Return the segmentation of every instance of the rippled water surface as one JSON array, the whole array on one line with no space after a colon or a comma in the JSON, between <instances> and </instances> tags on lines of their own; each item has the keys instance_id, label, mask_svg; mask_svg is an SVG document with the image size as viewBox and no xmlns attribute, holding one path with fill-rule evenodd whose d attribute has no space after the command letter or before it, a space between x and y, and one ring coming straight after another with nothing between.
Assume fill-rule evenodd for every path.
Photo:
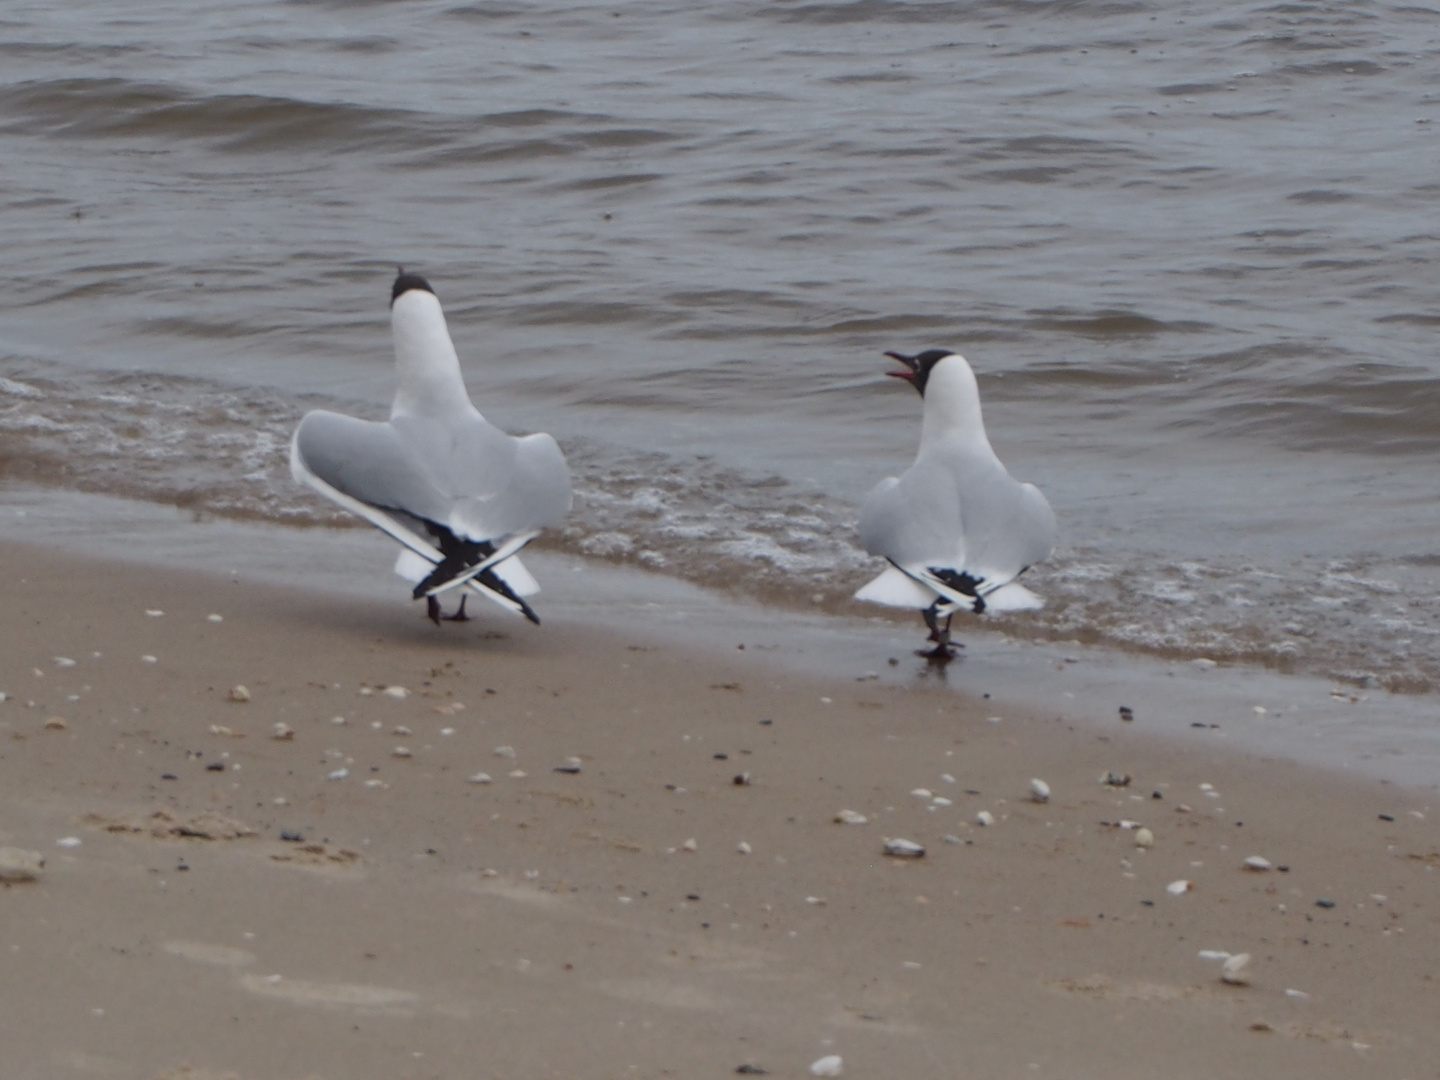
<instances>
[{"instance_id":1,"label":"rippled water surface","mask_svg":"<svg viewBox=\"0 0 1440 1080\"><path fill-rule=\"evenodd\" d=\"M1062 522L1057 557L1032 573L1047 609L1006 623L1015 634L1100 641L1172 655L1245 658L1409 690L1440 687L1440 144L1440 8L1385 3L772 2L187 2L72 1L0 8L0 222L6 242L0 345L0 467L10 480L102 491L301 525L336 519L289 481L284 445L299 413L318 405L383 416L393 382L386 305L396 263L427 274L443 299L477 404L511 430L551 430L570 454L581 498L561 546L784 602L856 611L844 598L874 567L853 541L854 508L875 480L903 469L915 447L919 399L883 375L882 350L952 346L978 369L993 441L1015 474L1041 484Z\"/></svg>"}]
</instances>

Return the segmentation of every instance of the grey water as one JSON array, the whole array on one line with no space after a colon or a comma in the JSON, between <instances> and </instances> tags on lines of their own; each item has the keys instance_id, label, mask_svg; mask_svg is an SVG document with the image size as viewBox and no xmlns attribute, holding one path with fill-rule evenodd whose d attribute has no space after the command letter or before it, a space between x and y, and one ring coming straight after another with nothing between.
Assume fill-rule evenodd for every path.
<instances>
[{"instance_id":1,"label":"grey water","mask_svg":"<svg viewBox=\"0 0 1440 1080\"><path fill-rule=\"evenodd\" d=\"M426 274L442 297L476 404L509 430L550 430L569 454L579 490L573 521L547 545L822 615L869 614L847 598L876 568L856 546L852 528L863 493L914 455L920 400L883 374L885 349L956 348L977 368L992 441L1015 475L1042 486L1061 521L1057 556L1026 578L1048 607L1000 623L1010 636L1101 644L1171 659L1210 657L1402 692L1440 689L1440 223L1440 7L1394 3L766 2L312 2L13 2L0 13L0 482L106 494L296 527L340 520L290 481L284 449L296 419L315 405L383 416L393 383L386 303L396 264Z\"/></svg>"}]
</instances>

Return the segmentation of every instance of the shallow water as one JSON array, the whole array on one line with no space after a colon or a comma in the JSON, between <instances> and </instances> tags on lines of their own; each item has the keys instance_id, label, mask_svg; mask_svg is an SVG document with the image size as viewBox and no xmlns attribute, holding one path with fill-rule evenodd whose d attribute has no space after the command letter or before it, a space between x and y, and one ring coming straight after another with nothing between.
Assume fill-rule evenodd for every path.
<instances>
[{"instance_id":1,"label":"shallow water","mask_svg":"<svg viewBox=\"0 0 1440 1080\"><path fill-rule=\"evenodd\" d=\"M290 482L283 449L296 418L316 404L383 416L393 380L385 303L396 263L429 275L445 304L477 404L505 427L556 433L573 462L580 494L571 526L549 544L780 602L839 612L873 565L854 545L855 508L871 484L905 467L917 437L918 399L883 376L882 350L949 345L978 370L993 442L1014 473L1044 488L1062 523L1058 555L1026 580L1050 601L1044 612L1006 621L1013 635L1094 641L1168 656L1233 658L1406 690L1440 687L1440 300L1437 145L1440 10L1396 4L783 3L82 3L9 3L0 17L0 218L7 240L0 360L0 465L8 478L300 525L336 518Z\"/></svg>"}]
</instances>

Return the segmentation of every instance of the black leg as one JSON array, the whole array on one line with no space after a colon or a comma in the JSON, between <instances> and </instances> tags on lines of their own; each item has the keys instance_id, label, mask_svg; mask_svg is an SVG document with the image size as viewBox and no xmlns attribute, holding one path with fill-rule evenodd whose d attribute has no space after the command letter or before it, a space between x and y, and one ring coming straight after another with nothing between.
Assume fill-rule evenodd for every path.
<instances>
[{"instance_id":1,"label":"black leg","mask_svg":"<svg viewBox=\"0 0 1440 1080\"><path fill-rule=\"evenodd\" d=\"M427 598L427 615L432 622L439 627L441 620L441 609L438 600L432 595Z\"/></svg>"},{"instance_id":2,"label":"black leg","mask_svg":"<svg viewBox=\"0 0 1440 1080\"><path fill-rule=\"evenodd\" d=\"M917 655L921 656L933 663L947 663L957 655L952 644L950 634L950 625L954 612L947 615L943 628L939 622L939 601L922 611L927 626L930 630L929 641L935 643L934 650L917 650Z\"/></svg>"},{"instance_id":3,"label":"black leg","mask_svg":"<svg viewBox=\"0 0 1440 1080\"><path fill-rule=\"evenodd\" d=\"M442 616L444 621L449 621L462 622L471 621L473 618L466 613L466 603L468 599L468 594L462 592L460 603L455 613L447 616Z\"/></svg>"}]
</instances>

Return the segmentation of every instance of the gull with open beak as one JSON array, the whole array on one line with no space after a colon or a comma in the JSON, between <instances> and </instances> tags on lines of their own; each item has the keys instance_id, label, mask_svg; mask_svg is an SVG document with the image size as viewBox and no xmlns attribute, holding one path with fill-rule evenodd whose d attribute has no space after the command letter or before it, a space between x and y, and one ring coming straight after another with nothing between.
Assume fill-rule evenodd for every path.
<instances>
[{"instance_id":1,"label":"gull with open beak","mask_svg":"<svg viewBox=\"0 0 1440 1080\"><path fill-rule=\"evenodd\" d=\"M963 356L935 348L911 357L893 352L885 354L906 367L886 374L908 381L923 398L920 444L915 462L902 476L883 479L863 502L858 536L867 553L885 558L891 566L856 593L857 599L894 606L921 609L935 648L921 654L943 662L955 656L949 626L954 613L1035 609L1043 605L1041 599L1015 581L1020 575L1052 553L1056 531L1055 518L1046 499L1034 485L1015 481L995 454L985 433L975 375Z\"/></svg>"}]
</instances>

